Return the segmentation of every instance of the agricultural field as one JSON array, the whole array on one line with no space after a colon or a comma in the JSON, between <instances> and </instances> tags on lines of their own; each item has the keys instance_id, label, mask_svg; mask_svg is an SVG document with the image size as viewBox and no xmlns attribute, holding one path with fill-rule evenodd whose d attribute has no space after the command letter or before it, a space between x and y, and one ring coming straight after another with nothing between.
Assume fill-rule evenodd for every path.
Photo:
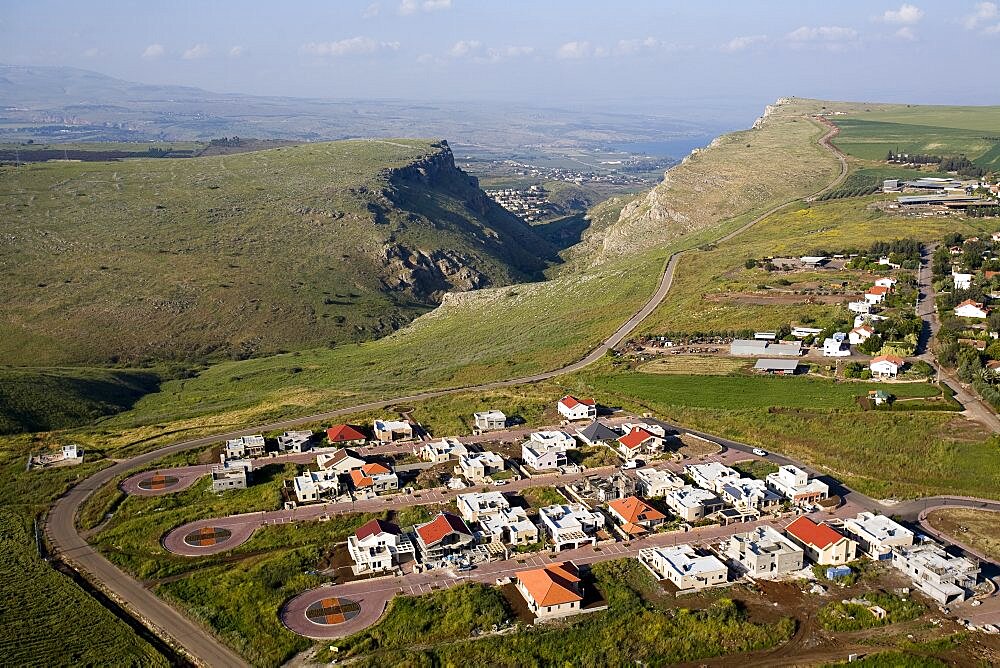
<instances>
[{"instance_id":1,"label":"agricultural field","mask_svg":"<svg viewBox=\"0 0 1000 668\"><path fill-rule=\"evenodd\" d=\"M5 507L0 512L0 573L4 583L4 595L0 601L0 653L6 665L105 665L112 656L117 666L169 666L164 657L68 578L55 570L38 556L25 518ZM85 620L85 629L79 626Z\"/></svg>"},{"instance_id":2,"label":"agricultural field","mask_svg":"<svg viewBox=\"0 0 1000 668\"><path fill-rule=\"evenodd\" d=\"M938 509L930 513L927 518L932 527L953 539L976 549L995 560L1000 560L1000 535L997 528L1000 518L1000 514L991 511L960 508Z\"/></svg>"},{"instance_id":3,"label":"agricultural field","mask_svg":"<svg viewBox=\"0 0 1000 668\"><path fill-rule=\"evenodd\" d=\"M691 375L718 375L723 376L749 369L752 365L750 360L704 355L694 355L683 354L655 356L651 361L641 363L638 367L638 371L649 374Z\"/></svg>"},{"instance_id":4,"label":"agricultural field","mask_svg":"<svg viewBox=\"0 0 1000 668\"><path fill-rule=\"evenodd\" d=\"M899 153L938 155L944 157L964 155L981 167L992 169L1000 168L1000 107L898 107L887 110L872 110L832 118L841 131L834 143L847 154L866 160L883 161L890 150Z\"/></svg>"},{"instance_id":5,"label":"agricultural field","mask_svg":"<svg viewBox=\"0 0 1000 668\"><path fill-rule=\"evenodd\" d=\"M930 241L938 239L949 230L970 231L977 228L973 223L960 218L915 219L892 216L870 206L883 197L875 196L799 204L775 213L746 232L711 248L688 253L680 260L671 290L662 304L642 325L643 331L652 334L668 332L703 332L745 330L772 330L781 325L796 322L828 323L838 316L847 317L846 303L854 290L870 286L874 273L847 270L769 272L761 267L746 269L746 260L767 257L797 257L823 250L833 251L848 248L866 248L876 241L909 238ZM804 285L840 292L830 303L810 303L811 295L794 293ZM830 301L818 297L812 301Z\"/></svg>"}]
</instances>

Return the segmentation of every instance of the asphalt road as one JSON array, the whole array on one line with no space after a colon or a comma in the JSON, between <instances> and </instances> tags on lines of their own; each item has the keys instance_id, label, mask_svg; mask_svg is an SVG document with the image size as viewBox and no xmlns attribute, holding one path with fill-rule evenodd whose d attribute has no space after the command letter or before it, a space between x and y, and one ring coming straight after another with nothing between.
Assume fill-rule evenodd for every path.
<instances>
[{"instance_id":1,"label":"asphalt road","mask_svg":"<svg viewBox=\"0 0 1000 668\"><path fill-rule=\"evenodd\" d=\"M137 617L172 640L198 661L213 666L246 665L243 661L210 633L206 628L187 618L144 588L142 584L113 565L87 543L75 527L75 518L81 506L92 493L118 476L172 454L212 445L225 440L255 433L288 429L307 423L326 420L353 413L384 408L390 404L416 402L464 391L482 391L546 380L582 369L621 343L663 301L671 286L682 252L673 254L667 262L657 289L641 309L583 359L560 369L519 378L472 386L443 389L372 401L336 410L183 441L123 460L94 474L72 488L53 505L46 523L46 531L53 548L67 561L116 598ZM813 195L819 195L840 184L847 175L847 159L829 142L838 130L823 119L815 119L831 128L818 142L840 161L840 173L835 180ZM793 198L766 211L720 240L729 240L797 199Z\"/></svg>"}]
</instances>

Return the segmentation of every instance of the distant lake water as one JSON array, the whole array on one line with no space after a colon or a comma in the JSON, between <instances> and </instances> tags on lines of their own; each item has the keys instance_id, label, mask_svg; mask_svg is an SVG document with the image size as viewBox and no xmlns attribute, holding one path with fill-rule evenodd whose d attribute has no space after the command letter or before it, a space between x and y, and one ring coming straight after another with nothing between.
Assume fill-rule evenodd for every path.
<instances>
[{"instance_id":1,"label":"distant lake water","mask_svg":"<svg viewBox=\"0 0 1000 668\"><path fill-rule=\"evenodd\" d=\"M682 158L690 153L695 148L707 146L715 137L715 135L699 135L666 140L620 142L609 145L609 149L637 154L643 154L658 157Z\"/></svg>"}]
</instances>

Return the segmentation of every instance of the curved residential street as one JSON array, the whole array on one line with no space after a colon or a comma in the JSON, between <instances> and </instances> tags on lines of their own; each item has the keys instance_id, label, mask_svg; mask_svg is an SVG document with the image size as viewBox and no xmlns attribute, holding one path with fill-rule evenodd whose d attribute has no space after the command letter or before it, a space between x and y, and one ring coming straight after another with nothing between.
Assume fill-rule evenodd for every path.
<instances>
[{"instance_id":1,"label":"curved residential street","mask_svg":"<svg viewBox=\"0 0 1000 668\"><path fill-rule=\"evenodd\" d=\"M135 579L117 568L102 556L82 537L75 524L75 519L80 508L91 494L117 477L169 455L212 445L224 440L266 431L279 431L307 423L328 420L353 413L381 409L391 404L415 402L465 391L483 391L546 380L581 369L599 359L629 336L642 321L660 305L670 289L679 260L683 253L674 253L667 261L657 289L642 308L584 358L563 368L524 377L478 385L421 392L401 397L389 397L335 410L182 441L123 460L97 472L68 490L51 508L45 529L53 547L64 560L86 574L88 578L116 599L135 616L183 649L199 663L216 666L240 666L246 663L204 627L165 603ZM847 176L847 161L829 141L838 131L832 128L819 139L820 145L834 154L840 163L840 174L816 195L835 187ZM798 198L771 208L738 229L722 237L722 241L731 239Z\"/></svg>"}]
</instances>

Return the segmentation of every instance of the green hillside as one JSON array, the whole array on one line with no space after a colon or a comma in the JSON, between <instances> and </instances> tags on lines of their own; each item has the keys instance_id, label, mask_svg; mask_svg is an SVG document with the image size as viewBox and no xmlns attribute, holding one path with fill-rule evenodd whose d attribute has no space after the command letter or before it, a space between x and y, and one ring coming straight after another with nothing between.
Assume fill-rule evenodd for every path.
<instances>
[{"instance_id":1,"label":"green hillside","mask_svg":"<svg viewBox=\"0 0 1000 668\"><path fill-rule=\"evenodd\" d=\"M157 390L160 380L158 376L149 372L91 369L60 369L0 368L0 434L60 429L90 422L101 417L129 409L141 396Z\"/></svg>"},{"instance_id":2,"label":"green hillside","mask_svg":"<svg viewBox=\"0 0 1000 668\"><path fill-rule=\"evenodd\" d=\"M833 118L842 131L834 143L849 155L868 160L883 160L890 150L898 153L935 155L945 157L964 155L981 167L988 169L1000 169L1000 107L945 107L923 106L910 107L900 105L889 108L861 111Z\"/></svg>"},{"instance_id":3,"label":"green hillside","mask_svg":"<svg viewBox=\"0 0 1000 668\"><path fill-rule=\"evenodd\" d=\"M414 140L372 140L303 145L229 156L94 163L52 162L0 170L0 206L5 224L0 244L5 290L0 309L0 364L133 363L160 359L213 360L264 355L284 350L365 340L385 335L436 305L445 292L538 279L556 252L529 227L488 200L474 179L455 168L448 144Z\"/></svg>"}]
</instances>

